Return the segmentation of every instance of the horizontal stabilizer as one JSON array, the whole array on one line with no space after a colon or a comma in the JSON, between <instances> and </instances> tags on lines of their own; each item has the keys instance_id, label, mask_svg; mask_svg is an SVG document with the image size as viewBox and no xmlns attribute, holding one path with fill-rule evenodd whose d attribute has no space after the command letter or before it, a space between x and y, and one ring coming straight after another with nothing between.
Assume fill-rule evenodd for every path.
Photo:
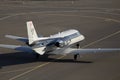
<instances>
[{"instance_id":1,"label":"horizontal stabilizer","mask_svg":"<svg viewBox=\"0 0 120 80\"><path fill-rule=\"evenodd\" d=\"M32 53L34 51L30 48L32 47L26 46L14 45L10 45L0 44L0 47L5 48L13 49L16 50L26 52Z\"/></svg>"},{"instance_id":2,"label":"horizontal stabilizer","mask_svg":"<svg viewBox=\"0 0 120 80\"><path fill-rule=\"evenodd\" d=\"M11 35L5 35L5 37L12 39L14 39L19 41L26 42L24 43L28 42L28 38L15 36Z\"/></svg>"}]
</instances>

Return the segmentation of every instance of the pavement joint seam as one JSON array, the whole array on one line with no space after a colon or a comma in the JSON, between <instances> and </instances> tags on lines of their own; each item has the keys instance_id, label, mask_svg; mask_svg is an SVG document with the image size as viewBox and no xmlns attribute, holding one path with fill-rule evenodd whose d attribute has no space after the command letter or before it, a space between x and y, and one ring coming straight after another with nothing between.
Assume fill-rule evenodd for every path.
<instances>
[{"instance_id":1,"label":"pavement joint seam","mask_svg":"<svg viewBox=\"0 0 120 80\"><path fill-rule=\"evenodd\" d=\"M22 76L35 70L42 67L47 65L53 62L48 62L43 64L42 64L31 69L27 71L22 74L16 76L8 80L13 80ZM94 44L106 39L111 37L119 33L120 33L120 31L118 31L114 33L100 39L89 44L84 46L83 48L87 47ZM24 13L12 15L0 18L0 20L3 20L14 16L28 14L33 14L37 12L33 12L31 13ZM99 17L95 16L97 17L93 16L82 16L85 17L92 17L102 19L108 19L110 18ZM120 21L115 19L110 19L111 21L118 22L120 23ZM56 59L60 59L66 56L62 56ZM38 11L38 13L39 13L39 12Z\"/></svg>"}]
</instances>

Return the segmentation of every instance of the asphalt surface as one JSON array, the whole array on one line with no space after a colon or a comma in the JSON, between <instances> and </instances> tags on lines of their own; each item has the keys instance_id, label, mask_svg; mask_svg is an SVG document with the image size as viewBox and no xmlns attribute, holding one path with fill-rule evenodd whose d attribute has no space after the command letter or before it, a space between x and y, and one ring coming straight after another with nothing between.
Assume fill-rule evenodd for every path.
<instances>
[{"instance_id":1,"label":"asphalt surface","mask_svg":"<svg viewBox=\"0 0 120 80\"><path fill-rule=\"evenodd\" d=\"M119 0L81 0L69 1L65 0L67 1L40 1L42 2L36 1L28 1L16 2L18 1L10 2L0 2L0 43L10 44L23 45L25 44L21 43L21 42L5 38L4 35L7 34L17 35L20 36L27 37L26 22L32 20L38 33L39 34L43 34L44 36L48 36L55 33L69 29L77 29L84 35L86 39L82 42L80 42L81 48L120 48L120 4L119 6L120 2ZM0 48L0 80L120 80L120 53L112 53L104 54L106 53L95 54L91 54L81 55L81 57L77 60L79 61L73 61L73 55L62 56L60 55L49 56L49 59L44 56L39 58L39 60L36 60L34 55L27 53L19 52L12 50L8 49Z\"/></svg>"}]
</instances>

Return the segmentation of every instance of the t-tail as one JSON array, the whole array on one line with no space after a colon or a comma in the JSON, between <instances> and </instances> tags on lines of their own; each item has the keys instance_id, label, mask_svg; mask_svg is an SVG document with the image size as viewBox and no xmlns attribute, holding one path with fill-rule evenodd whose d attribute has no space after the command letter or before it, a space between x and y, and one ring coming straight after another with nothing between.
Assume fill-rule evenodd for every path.
<instances>
[{"instance_id":1,"label":"t-tail","mask_svg":"<svg viewBox=\"0 0 120 80\"><path fill-rule=\"evenodd\" d=\"M29 45L33 44L38 38L38 36L35 29L32 21L28 21L27 24L27 29L28 35Z\"/></svg>"}]
</instances>

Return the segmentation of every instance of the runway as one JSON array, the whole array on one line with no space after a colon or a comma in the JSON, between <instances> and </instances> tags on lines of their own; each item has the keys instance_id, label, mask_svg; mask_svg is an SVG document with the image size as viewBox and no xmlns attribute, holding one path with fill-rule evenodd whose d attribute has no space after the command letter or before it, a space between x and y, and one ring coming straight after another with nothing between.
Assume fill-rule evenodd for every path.
<instances>
[{"instance_id":1,"label":"runway","mask_svg":"<svg viewBox=\"0 0 120 80\"><path fill-rule=\"evenodd\" d=\"M42 34L43 36L47 36L69 29L76 29L80 31L85 37L84 41L80 42L81 48L120 48L120 7L119 3L120 1L116 0L90 0L92 1L86 0L81 0L69 1L67 0L63 1L59 1L53 0L55 1L26 1L0 2L0 44L7 44L24 45L24 44L18 41L12 40L4 37L5 34L10 34L20 36L27 37L26 22L32 20L34 24L38 34ZM49 56L49 58L45 58L44 56L39 58L39 60L36 60L34 55L28 53L20 52L8 49L0 48L0 80L75 80L73 79L80 80L119 80L120 78L120 53L112 53L104 54L106 53L96 54L91 55L93 54L80 55L83 56L79 58L78 61L73 61L73 55L69 55L65 56L63 55L59 55Z\"/></svg>"}]
</instances>

